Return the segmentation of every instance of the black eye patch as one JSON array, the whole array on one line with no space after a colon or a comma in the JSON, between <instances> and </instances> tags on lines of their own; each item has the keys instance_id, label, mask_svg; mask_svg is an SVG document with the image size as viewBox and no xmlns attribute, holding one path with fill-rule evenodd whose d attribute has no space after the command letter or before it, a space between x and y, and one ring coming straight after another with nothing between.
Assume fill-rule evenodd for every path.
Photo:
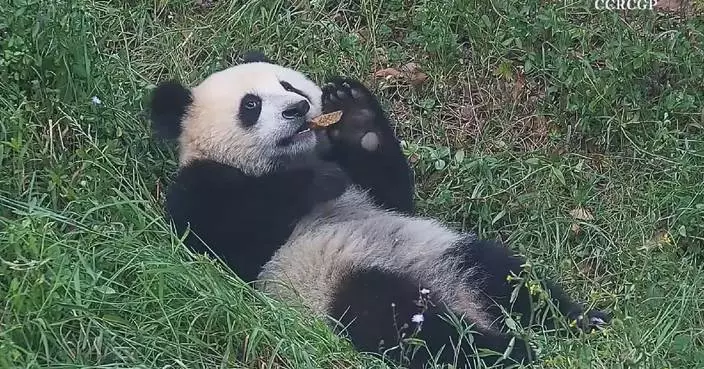
<instances>
[{"instance_id":1,"label":"black eye patch","mask_svg":"<svg viewBox=\"0 0 704 369\"><path fill-rule=\"evenodd\" d=\"M260 97L256 95L252 94L247 94L241 99L238 115L238 117L242 125L246 127L249 127L255 124L258 120L261 113L262 105L262 101Z\"/></svg>"},{"instance_id":2,"label":"black eye patch","mask_svg":"<svg viewBox=\"0 0 704 369\"><path fill-rule=\"evenodd\" d=\"M281 86L287 91L295 93L300 95L310 101L310 100L309 96L308 96L300 90L299 90L294 87L289 83L285 81L280 81Z\"/></svg>"}]
</instances>

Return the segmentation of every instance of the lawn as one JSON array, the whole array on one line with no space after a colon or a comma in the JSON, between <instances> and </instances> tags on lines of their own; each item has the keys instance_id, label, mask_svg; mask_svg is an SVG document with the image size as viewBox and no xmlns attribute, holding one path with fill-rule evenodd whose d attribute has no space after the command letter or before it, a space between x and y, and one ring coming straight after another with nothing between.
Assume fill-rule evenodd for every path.
<instances>
[{"instance_id":1,"label":"lawn","mask_svg":"<svg viewBox=\"0 0 704 369\"><path fill-rule=\"evenodd\" d=\"M303 70L321 83L335 73L361 78L376 91L389 111L415 171L419 211L486 237L500 238L528 257L535 269L562 282L571 293L614 315L613 325L599 334L559 337L549 332L529 333L543 358L538 368L704 368L704 19L701 0L683 11L597 10L591 0L500 2L462 0L308 1L183 1L0 0L0 302L0 368L117 367L162 368L267 367L315 368L382 367L376 357L358 355L324 326L254 293L216 262L188 253L163 217L163 192L176 168L173 148L152 138L146 114L150 93L158 82L174 77L190 84L236 61L243 51L258 47L278 62ZM410 78L385 79L380 75L411 68Z\"/></svg>"}]
</instances>

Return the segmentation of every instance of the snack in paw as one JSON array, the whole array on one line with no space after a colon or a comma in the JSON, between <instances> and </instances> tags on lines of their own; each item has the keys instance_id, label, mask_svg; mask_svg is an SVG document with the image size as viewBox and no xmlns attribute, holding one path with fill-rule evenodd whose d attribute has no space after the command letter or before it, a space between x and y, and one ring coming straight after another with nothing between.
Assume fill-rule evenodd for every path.
<instances>
[{"instance_id":1,"label":"snack in paw","mask_svg":"<svg viewBox=\"0 0 704 369\"><path fill-rule=\"evenodd\" d=\"M336 111L329 113L320 115L311 119L309 123L311 129L322 129L330 126L340 121L342 115L342 111Z\"/></svg>"}]
</instances>

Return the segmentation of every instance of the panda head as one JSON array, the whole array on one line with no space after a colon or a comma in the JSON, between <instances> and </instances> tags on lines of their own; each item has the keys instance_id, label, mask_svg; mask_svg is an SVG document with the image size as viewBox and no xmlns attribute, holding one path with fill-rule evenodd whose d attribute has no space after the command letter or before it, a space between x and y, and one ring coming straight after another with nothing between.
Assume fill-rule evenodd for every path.
<instances>
[{"instance_id":1,"label":"panda head","mask_svg":"<svg viewBox=\"0 0 704 369\"><path fill-rule=\"evenodd\" d=\"M321 103L322 91L316 84L300 72L268 62L261 54L249 54L243 63L212 74L195 87L189 88L172 81L162 83L155 89L151 104L151 118L154 129L162 137L178 140L180 167L196 159L207 159L233 166L251 175L260 175L271 171L283 164L313 150L317 142L316 133L307 128L307 121L322 113Z\"/></svg>"}]
</instances>

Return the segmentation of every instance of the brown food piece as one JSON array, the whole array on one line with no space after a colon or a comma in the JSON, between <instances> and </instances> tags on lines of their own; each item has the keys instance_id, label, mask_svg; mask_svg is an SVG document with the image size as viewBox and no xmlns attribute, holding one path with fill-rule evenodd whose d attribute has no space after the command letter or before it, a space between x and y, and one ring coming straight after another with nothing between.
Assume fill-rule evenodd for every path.
<instances>
[{"instance_id":1,"label":"brown food piece","mask_svg":"<svg viewBox=\"0 0 704 369\"><path fill-rule=\"evenodd\" d=\"M335 111L330 113L320 115L312 119L309 123L311 129L319 129L324 128L336 123L340 120L342 115L342 111Z\"/></svg>"}]
</instances>

